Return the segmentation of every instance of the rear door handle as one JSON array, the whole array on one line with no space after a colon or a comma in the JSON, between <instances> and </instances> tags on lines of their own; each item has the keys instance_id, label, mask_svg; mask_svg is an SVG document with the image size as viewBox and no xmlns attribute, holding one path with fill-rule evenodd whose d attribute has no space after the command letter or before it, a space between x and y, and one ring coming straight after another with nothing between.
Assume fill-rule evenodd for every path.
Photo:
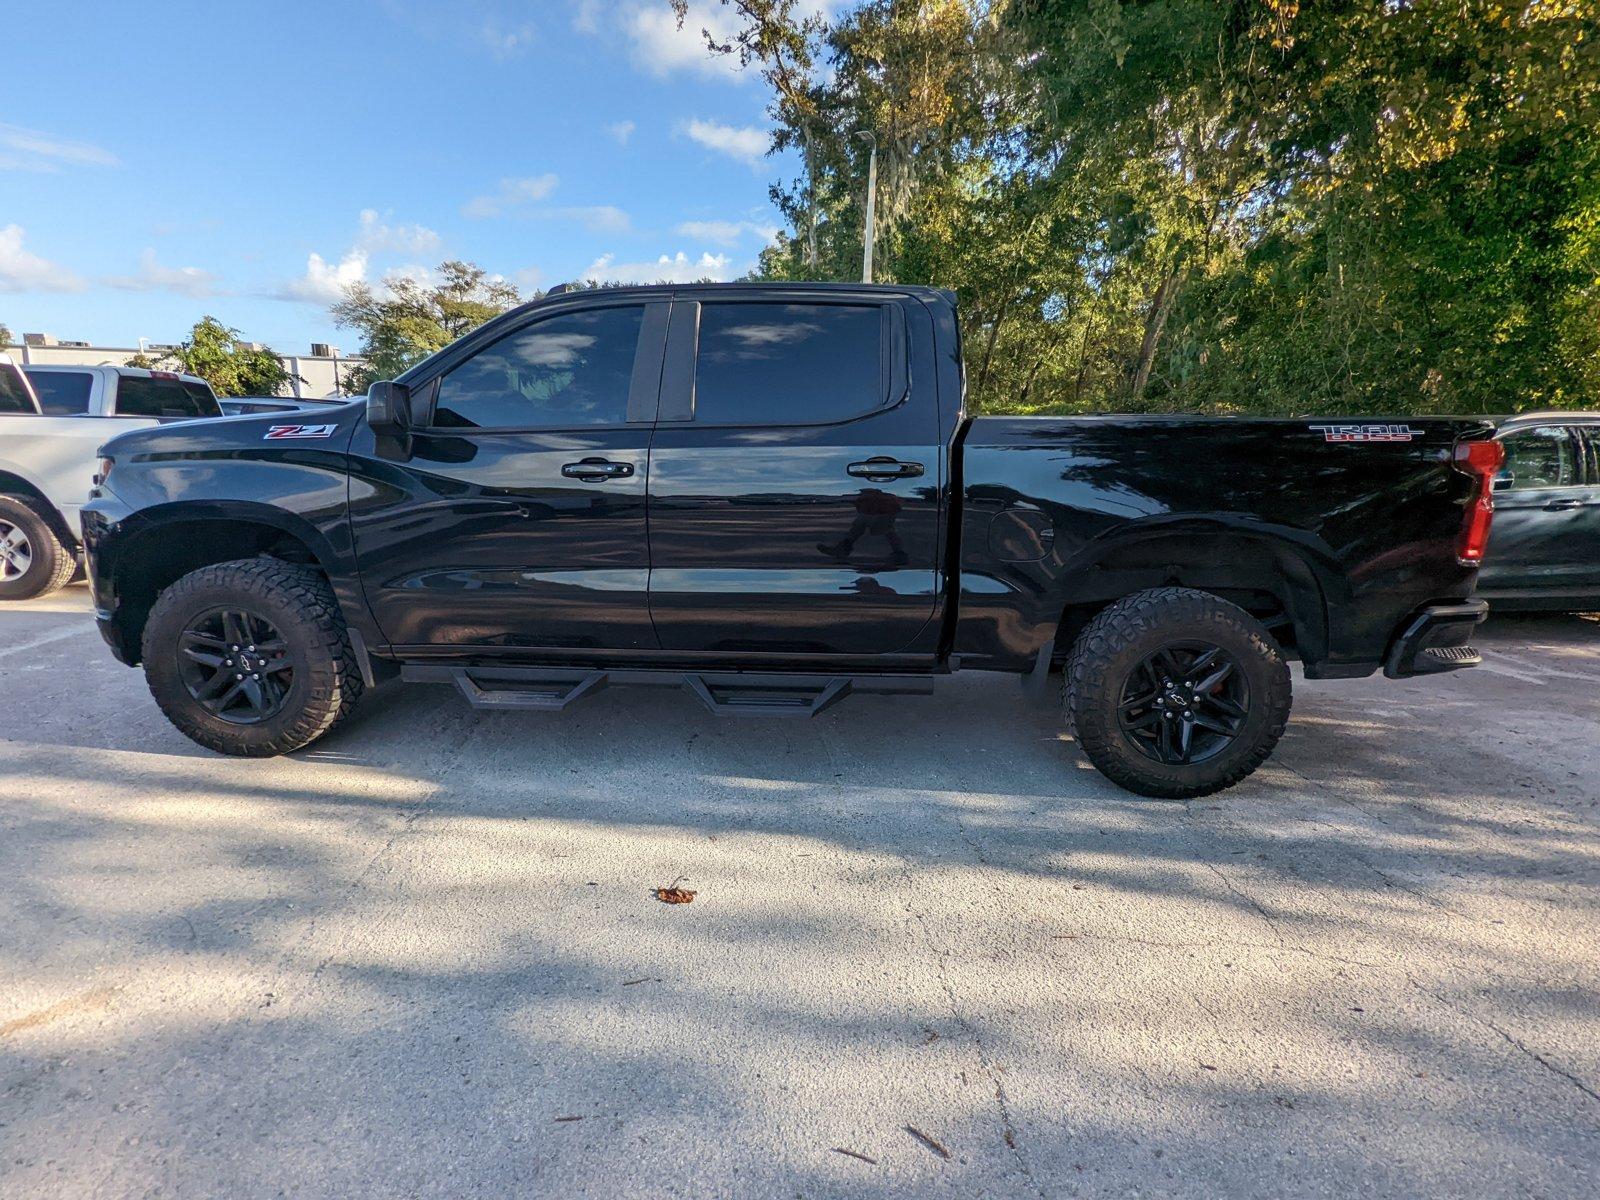
<instances>
[{"instance_id":1,"label":"rear door handle","mask_svg":"<svg viewBox=\"0 0 1600 1200\"><path fill-rule=\"evenodd\" d=\"M924 466L920 463L899 461L886 456L879 456L868 460L848 464L847 471L849 475L875 481L883 481L921 476L924 472Z\"/></svg>"},{"instance_id":2,"label":"rear door handle","mask_svg":"<svg viewBox=\"0 0 1600 1200\"><path fill-rule=\"evenodd\" d=\"M629 477L635 473L632 463L617 462L598 457L590 457L575 463L569 463L562 466L561 473L564 477L576 479L586 482L600 482L609 479Z\"/></svg>"},{"instance_id":3,"label":"rear door handle","mask_svg":"<svg viewBox=\"0 0 1600 1200\"><path fill-rule=\"evenodd\" d=\"M1543 507L1547 511L1563 511L1583 507L1584 501L1574 498L1552 500Z\"/></svg>"}]
</instances>

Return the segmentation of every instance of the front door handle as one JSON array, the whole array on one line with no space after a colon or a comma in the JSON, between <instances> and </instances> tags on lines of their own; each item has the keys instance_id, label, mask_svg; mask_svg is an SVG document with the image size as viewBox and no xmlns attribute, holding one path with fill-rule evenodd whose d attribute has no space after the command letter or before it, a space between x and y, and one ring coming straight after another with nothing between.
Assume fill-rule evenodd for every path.
<instances>
[{"instance_id":1,"label":"front door handle","mask_svg":"<svg viewBox=\"0 0 1600 1200\"><path fill-rule=\"evenodd\" d=\"M617 462L598 457L590 457L575 463L569 463L562 466L561 473L564 477L576 479L586 482L600 482L610 479L630 477L635 473L632 463Z\"/></svg>"},{"instance_id":2,"label":"front door handle","mask_svg":"<svg viewBox=\"0 0 1600 1200\"><path fill-rule=\"evenodd\" d=\"M848 464L847 473L852 476L863 478L876 482L921 476L924 472L924 466L920 463L899 461L886 456L879 456L868 460Z\"/></svg>"},{"instance_id":3,"label":"front door handle","mask_svg":"<svg viewBox=\"0 0 1600 1200\"><path fill-rule=\"evenodd\" d=\"M1581 499L1571 498L1552 500L1544 506L1545 511L1562 511L1580 508L1585 503Z\"/></svg>"}]
</instances>

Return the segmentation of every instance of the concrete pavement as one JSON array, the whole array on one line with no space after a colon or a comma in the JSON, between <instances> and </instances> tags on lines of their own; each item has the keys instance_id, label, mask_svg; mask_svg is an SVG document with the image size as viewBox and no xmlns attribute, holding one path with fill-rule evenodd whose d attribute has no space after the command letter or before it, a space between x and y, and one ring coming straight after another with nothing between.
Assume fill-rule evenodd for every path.
<instances>
[{"instance_id":1,"label":"concrete pavement","mask_svg":"<svg viewBox=\"0 0 1600 1200\"><path fill-rule=\"evenodd\" d=\"M291 759L229 761L186 742L97 640L81 587L0 612L0 1196L1044 1197L1075 1196L1594 1196L1600 1161L1600 623L1579 618L1500 620L1486 629L1487 668L1431 680L1297 683L1296 715L1274 761L1239 789L1188 805L1139 800L1107 785L1008 678L962 675L929 697L856 697L812 722L718 720L677 692L617 689L562 714L478 716L445 687L383 691L347 729ZM694 903L667 907L649 892L681 878Z\"/></svg>"}]
</instances>

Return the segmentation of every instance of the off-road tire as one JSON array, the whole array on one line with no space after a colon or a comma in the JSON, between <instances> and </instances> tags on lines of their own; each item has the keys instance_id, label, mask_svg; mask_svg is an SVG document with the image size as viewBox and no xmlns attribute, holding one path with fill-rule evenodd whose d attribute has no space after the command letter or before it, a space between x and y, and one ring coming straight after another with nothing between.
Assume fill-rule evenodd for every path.
<instances>
[{"instance_id":1,"label":"off-road tire","mask_svg":"<svg viewBox=\"0 0 1600 1200\"><path fill-rule=\"evenodd\" d=\"M338 604L326 577L312 568L265 557L211 564L183 576L161 593L151 611L143 634L142 657L149 690L172 724L195 742L224 754L253 757L273 756L300 749L328 733L349 715L362 695L363 681ZM282 635L294 664L293 680L279 712L255 725L238 725L213 714L191 695L179 671L179 636L204 611L226 606L243 609L269 621Z\"/></svg>"},{"instance_id":2,"label":"off-road tire","mask_svg":"<svg viewBox=\"0 0 1600 1200\"><path fill-rule=\"evenodd\" d=\"M32 561L26 571L15 579L0 579L0 602L33 599L56 591L68 582L77 566L77 556L63 545L42 515L27 502L13 495L0 495L0 520L21 530L27 538Z\"/></svg>"},{"instance_id":3,"label":"off-road tire","mask_svg":"<svg viewBox=\"0 0 1600 1200\"><path fill-rule=\"evenodd\" d=\"M1065 716L1082 750L1097 769L1118 786L1138 794L1162 799L1186 799L1221 791L1245 779L1267 759L1286 728L1291 706L1291 674L1280 650L1263 625L1244 610L1209 593L1187 588L1166 587L1137 592L1105 608L1085 627L1072 648L1063 683ZM1119 725L1118 714L1125 684L1141 662L1167 644L1191 639L1222 647L1244 674L1251 700L1239 734L1228 748L1207 761L1186 764L1160 763L1142 753Z\"/></svg>"}]
</instances>

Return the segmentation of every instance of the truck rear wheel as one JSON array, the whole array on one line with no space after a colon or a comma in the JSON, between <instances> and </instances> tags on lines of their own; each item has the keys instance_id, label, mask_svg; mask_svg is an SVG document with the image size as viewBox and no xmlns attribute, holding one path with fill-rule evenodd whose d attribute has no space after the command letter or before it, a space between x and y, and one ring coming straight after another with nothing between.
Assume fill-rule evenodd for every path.
<instances>
[{"instance_id":1,"label":"truck rear wheel","mask_svg":"<svg viewBox=\"0 0 1600 1200\"><path fill-rule=\"evenodd\" d=\"M44 518L27 503L12 495L0 495L0 600L27 600L54 592L67 583L77 566L76 556L62 544Z\"/></svg>"},{"instance_id":2,"label":"truck rear wheel","mask_svg":"<svg viewBox=\"0 0 1600 1200\"><path fill-rule=\"evenodd\" d=\"M1291 705L1290 675L1280 650L1260 622L1240 608L1206 592L1169 586L1135 593L1102 610L1083 631L1074 646L1065 672L1065 705L1081 747L1094 766L1120 787L1147 796L1182 800L1229 788L1251 774L1270 754L1285 729Z\"/></svg>"},{"instance_id":3,"label":"truck rear wheel","mask_svg":"<svg viewBox=\"0 0 1600 1200\"><path fill-rule=\"evenodd\" d=\"M324 735L349 714L362 692L361 677L336 600L325 577L308 567L264 557L214 564L189 573L162 592L152 609L144 632L142 656L150 692L173 725L197 743L225 754L258 757L295 751Z\"/></svg>"}]
</instances>

